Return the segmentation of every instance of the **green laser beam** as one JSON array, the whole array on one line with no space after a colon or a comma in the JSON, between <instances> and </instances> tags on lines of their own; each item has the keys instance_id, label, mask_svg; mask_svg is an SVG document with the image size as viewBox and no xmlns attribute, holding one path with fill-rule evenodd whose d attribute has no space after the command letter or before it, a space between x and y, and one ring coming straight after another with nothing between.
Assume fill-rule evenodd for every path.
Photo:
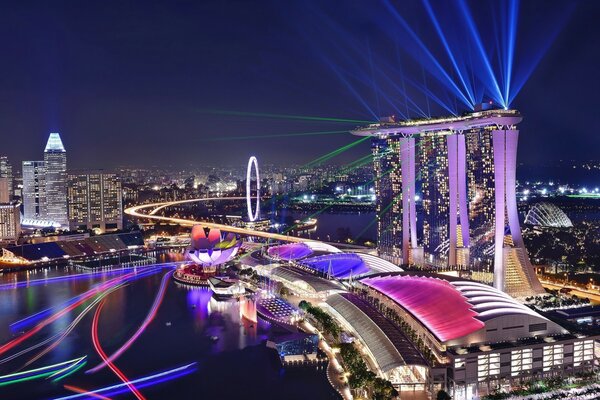
<instances>
[{"instance_id":1,"label":"green laser beam","mask_svg":"<svg viewBox=\"0 0 600 400\"><path fill-rule=\"evenodd\" d=\"M346 118L325 117L282 114L250 112L240 111L221 110L215 109L200 109L199 111L202 113L218 115L237 116L243 116L278 119L286 119L306 121L341 123L366 124L373 123L374 121L350 119Z\"/></svg>"},{"instance_id":2,"label":"green laser beam","mask_svg":"<svg viewBox=\"0 0 600 400\"><path fill-rule=\"evenodd\" d=\"M303 168L307 168L315 166L324 162L352 148L371 138L368 137L363 137L339 148L332 151L311 161L303 166Z\"/></svg>"},{"instance_id":3,"label":"green laser beam","mask_svg":"<svg viewBox=\"0 0 600 400\"><path fill-rule=\"evenodd\" d=\"M285 137L310 136L326 135L341 134L346 134L349 132L346 130L336 130L334 131L325 131L305 132L282 134L271 134L259 135L243 136L225 137L221 137L209 139L205 140L210 142L217 141L242 140L261 139L265 139Z\"/></svg>"}]
</instances>

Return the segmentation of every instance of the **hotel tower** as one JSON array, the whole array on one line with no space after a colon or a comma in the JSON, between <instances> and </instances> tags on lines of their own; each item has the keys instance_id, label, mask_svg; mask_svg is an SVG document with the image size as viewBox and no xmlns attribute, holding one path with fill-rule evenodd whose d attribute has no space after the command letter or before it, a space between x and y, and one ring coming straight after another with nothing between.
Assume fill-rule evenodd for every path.
<instances>
[{"instance_id":1,"label":"hotel tower","mask_svg":"<svg viewBox=\"0 0 600 400\"><path fill-rule=\"evenodd\" d=\"M523 119L517 110L482 109L462 116L416 120L380 122L356 129L352 133L359 136L371 136L374 160L377 220L378 228L378 249L380 256L396 263L412 264L441 269L454 268L471 270L472 278L494 284L496 288L518 297L531 295L543 291L530 263L521 234L516 199L516 160L519 132L515 126Z\"/></svg>"}]
</instances>

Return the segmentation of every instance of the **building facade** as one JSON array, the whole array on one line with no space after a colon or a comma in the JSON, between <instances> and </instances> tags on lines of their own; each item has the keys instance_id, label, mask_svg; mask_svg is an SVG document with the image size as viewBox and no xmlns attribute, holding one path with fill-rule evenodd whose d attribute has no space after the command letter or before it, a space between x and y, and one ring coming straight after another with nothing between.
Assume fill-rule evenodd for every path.
<instances>
[{"instance_id":1,"label":"building facade","mask_svg":"<svg viewBox=\"0 0 600 400\"><path fill-rule=\"evenodd\" d=\"M20 211L20 203L0 203L0 241L17 242L21 232Z\"/></svg>"},{"instance_id":2,"label":"building facade","mask_svg":"<svg viewBox=\"0 0 600 400\"><path fill-rule=\"evenodd\" d=\"M0 156L0 203L4 202L8 202L12 199L14 187L12 166L9 162L7 156Z\"/></svg>"},{"instance_id":3,"label":"building facade","mask_svg":"<svg viewBox=\"0 0 600 400\"><path fill-rule=\"evenodd\" d=\"M122 191L121 182L117 174L99 171L69 173L67 186L68 202L69 228L73 230L78 229L98 229L102 231L122 229L123 224L122 201Z\"/></svg>"},{"instance_id":4,"label":"building facade","mask_svg":"<svg viewBox=\"0 0 600 400\"><path fill-rule=\"evenodd\" d=\"M69 226L67 206L67 155L59 134L57 133L51 133L48 139L44 152L44 159L46 171L46 177L45 181L46 187L46 218L51 221L60 224L61 228Z\"/></svg>"},{"instance_id":5,"label":"building facade","mask_svg":"<svg viewBox=\"0 0 600 400\"><path fill-rule=\"evenodd\" d=\"M23 195L24 219L31 220L45 220L47 216L46 197L46 169L44 161L25 161L22 163L23 183Z\"/></svg>"},{"instance_id":6,"label":"building facade","mask_svg":"<svg viewBox=\"0 0 600 400\"><path fill-rule=\"evenodd\" d=\"M526 296L543 292L542 288L534 273L522 240L516 203L516 154L519 132L515 127L522 119L517 110L486 110L455 117L394 122L388 121L369 125L351 132L360 136L371 136L374 159L376 202L378 230L378 249L380 256L396 263L415 264L438 268L466 268L472 270L473 276L515 296ZM419 197L421 202L418 217L415 202Z\"/></svg>"}]
</instances>

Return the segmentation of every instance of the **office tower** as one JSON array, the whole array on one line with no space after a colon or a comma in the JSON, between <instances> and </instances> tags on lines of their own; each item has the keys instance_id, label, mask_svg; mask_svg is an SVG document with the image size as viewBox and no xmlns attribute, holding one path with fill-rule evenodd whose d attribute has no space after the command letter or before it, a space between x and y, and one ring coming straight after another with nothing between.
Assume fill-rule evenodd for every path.
<instances>
[{"instance_id":1,"label":"office tower","mask_svg":"<svg viewBox=\"0 0 600 400\"><path fill-rule=\"evenodd\" d=\"M29 220L46 220L47 215L46 208L46 186L45 182L46 176L45 165L45 161L24 161L22 165L23 181L23 193L24 219Z\"/></svg>"},{"instance_id":2,"label":"office tower","mask_svg":"<svg viewBox=\"0 0 600 400\"><path fill-rule=\"evenodd\" d=\"M9 162L7 156L0 156L0 203L4 202L5 203L11 199L13 195L13 175L12 166ZM6 196L9 196L7 201Z\"/></svg>"},{"instance_id":3,"label":"office tower","mask_svg":"<svg viewBox=\"0 0 600 400\"><path fill-rule=\"evenodd\" d=\"M8 178L0 177L0 203L7 203L9 202L11 197L10 194L9 186L9 182Z\"/></svg>"},{"instance_id":4,"label":"office tower","mask_svg":"<svg viewBox=\"0 0 600 400\"><path fill-rule=\"evenodd\" d=\"M67 175L67 164L66 151L58 133L51 133L48 139L44 152L44 159L46 170L46 205L47 209L46 218L50 221L57 223L64 227L69 226L67 206L67 187L66 183Z\"/></svg>"},{"instance_id":5,"label":"office tower","mask_svg":"<svg viewBox=\"0 0 600 400\"><path fill-rule=\"evenodd\" d=\"M522 241L516 204L516 152L519 133L515 126L523 119L516 110L483 110L456 117L394 122L387 121L354 130L353 135L371 136L374 160L377 220L378 226L378 251L381 256L397 263L417 264L436 268L467 267L473 271L489 270L495 287L516 296L524 296L543 292L542 287L534 273ZM415 203L417 180L421 184L422 213L417 217ZM422 223L421 231L417 232L417 219ZM418 180L415 171L419 171Z\"/></svg>"},{"instance_id":6,"label":"office tower","mask_svg":"<svg viewBox=\"0 0 600 400\"><path fill-rule=\"evenodd\" d=\"M16 242L21 234L20 212L20 203L0 203L0 241L9 241Z\"/></svg>"},{"instance_id":7,"label":"office tower","mask_svg":"<svg viewBox=\"0 0 600 400\"><path fill-rule=\"evenodd\" d=\"M68 174L68 203L69 229L100 229L101 231L122 229L122 191L120 178L116 174L99 171L90 171L86 172L76 172Z\"/></svg>"}]
</instances>

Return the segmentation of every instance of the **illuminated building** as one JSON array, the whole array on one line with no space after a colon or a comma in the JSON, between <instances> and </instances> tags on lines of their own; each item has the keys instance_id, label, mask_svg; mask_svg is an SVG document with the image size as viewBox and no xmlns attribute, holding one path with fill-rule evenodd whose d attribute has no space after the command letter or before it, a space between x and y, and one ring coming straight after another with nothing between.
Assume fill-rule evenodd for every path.
<instances>
[{"instance_id":1,"label":"illuminated building","mask_svg":"<svg viewBox=\"0 0 600 400\"><path fill-rule=\"evenodd\" d=\"M380 256L397 263L420 264L441 268L449 267L470 268L476 271L488 271L488 281L493 282L495 287L516 296L526 296L544 291L534 273L522 240L516 204L516 155L519 131L515 127L522 119L517 110L485 110L454 117L374 123L351 132L359 136L371 136L374 159L376 202L378 230L378 249ZM421 184L422 215L416 216L416 185ZM422 221L422 230L417 232L417 220Z\"/></svg>"},{"instance_id":2,"label":"illuminated building","mask_svg":"<svg viewBox=\"0 0 600 400\"><path fill-rule=\"evenodd\" d=\"M401 192L402 179L399 168L400 162L399 143L397 139L374 138L372 144L372 150L374 158L374 171L378 179L375 180L377 225L378 229L378 248L381 255L392 262L400 263L402 259L402 223Z\"/></svg>"},{"instance_id":3,"label":"illuminated building","mask_svg":"<svg viewBox=\"0 0 600 400\"><path fill-rule=\"evenodd\" d=\"M284 365L288 364L299 363L310 361L314 361L317 359L319 346L319 338L317 334L294 333L290 333L267 341L266 346L276 350L279 356L281 361Z\"/></svg>"},{"instance_id":4,"label":"illuminated building","mask_svg":"<svg viewBox=\"0 0 600 400\"><path fill-rule=\"evenodd\" d=\"M527 214L524 223L532 225L547 228L572 228L573 226L572 222L564 212L557 206L551 203L541 202L543 203L538 203L531 207Z\"/></svg>"},{"instance_id":5,"label":"illuminated building","mask_svg":"<svg viewBox=\"0 0 600 400\"><path fill-rule=\"evenodd\" d=\"M102 231L122 229L122 192L120 179L116 174L99 171L72 173L68 175L68 185L67 183L69 225L69 229L98 229Z\"/></svg>"},{"instance_id":6,"label":"illuminated building","mask_svg":"<svg viewBox=\"0 0 600 400\"><path fill-rule=\"evenodd\" d=\"M563 377L592 371L598 359L599 335L572 334L556 323L517 301L505 293L482 283L433 274L421 273L401 273L387 276L380 275L361 279L356 285L360 298L345 297L356 307L366 310L360 303L369 302L371 308L384 309L388 318L401 320L404 334L410 333L412 343L430 351L429 361L424 365L428 368L432 365L431 360L435 360L435 367L426 372L431 376L426 381L433 384L431 392L441 389L449 391L453 399L469 399L480 398L492 392L493 388L503 385L518 386L523 382L558 376ZM385 363L393 349L382 355L380 343L387 343L383 338L374 341L375 329L369 329L364 336L377 362L390 377L394 379L392 366L404 367L404 376L410 366L416 372L416 367L424 364L417 359L403 364L401 359L385 368ZM328 298L329 303L341 314L348 314L344 310L349 304L332 303ZM368 314L374 314L373 309Z\"/></svg>"},{"instance_id":7,"label":"illuminated building","mask_svg":"<svg viewBox=\"0 0 600 400\"><path fill-rule=\"evenodd\" d=\"M63 227L69 227L67 204L67 164L66 151L58 133L51 133L49 137L44 151L46 196L46 218L59 224Z\"/></svg>"},{"instance_id":8,"label":"illuminated building","mask_svg":"<svg viewBox=\"0 0 600 400\"><path fill-rule=\"evenodd\" d=\"M7 203L11 200L13 193L13 179L12 166L9 162L7 156L0 156L0 203Z\"/></svg>"},{"instance_id":9,"label":"illuminated building","mask_svg":"<svg viewBox=\"0 0 600 400\"><path fill-rule=\"evenodd\" d=\"M23 193L24 215L24 219L35 220L45 220L47 216L46 199L46 183L45 185L46 174L45 161L24 161L22 165L23 177Z\"/></svg>"},{"instance_id":10,"label":"illuminated building","mask_svg":"<svg viewBox=\"0 0 600 400\"><path fill-rule=\"evenodd\" d=\"M20 203L0 203L0 241L11 241L16 242L19 237L21 232L20 211Z\"/></svg>"},{"instance_id":11,"label":"illuminated building","mask_svg":"<svg viewBox=\"0 0 600 400\"><path fill-rule=\"evenodd\" d=\"M8 178L0 177L0 203L8 203L10 199L9 181Z\"/></svg>"}]
</instances>

